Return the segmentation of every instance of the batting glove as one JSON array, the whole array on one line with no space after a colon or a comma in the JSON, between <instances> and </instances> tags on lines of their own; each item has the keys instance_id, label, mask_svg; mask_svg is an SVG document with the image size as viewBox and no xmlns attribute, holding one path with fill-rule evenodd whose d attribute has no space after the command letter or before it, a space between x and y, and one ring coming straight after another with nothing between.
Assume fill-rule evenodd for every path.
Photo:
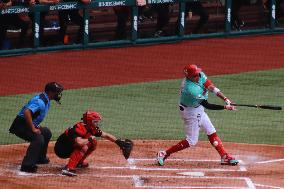
<instances>
[{"instance_id":1,"label":"batting glove","mask_svg":"<svg viewBox=\"0 0 284 189\"><path fill-rule=\"evenodd\" d=\"M227 105L230 105L232 103L231 100L226 97L225 96L224 100Z\"/></svg>"},{"instance_id":2,"label":"batting glove","mask_svg":"<svg viewBox=\"0 0 284 189\"><path fill-rule=\"evenodd\" d=\"M225 104L224 109L228 110L233 111L237 110L235 106L230 105L226 105Z\"/></svg>"}]
</instances>

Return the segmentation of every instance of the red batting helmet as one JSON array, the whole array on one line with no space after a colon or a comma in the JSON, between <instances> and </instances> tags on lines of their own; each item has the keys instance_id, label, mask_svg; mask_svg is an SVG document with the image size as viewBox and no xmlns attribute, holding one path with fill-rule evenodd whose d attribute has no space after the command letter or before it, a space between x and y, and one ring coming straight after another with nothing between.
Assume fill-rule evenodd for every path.
<instances>
[{"instance_id":1,"label":"red batting helmet","mask_svg":"<svg viewBox=\"0 0 284 189\"><path fill-rule=\"evenodd\" d=\"M95 127L99 125L98 124L102 119L102 117L99 113L94 111L89 110L87 111L83 114L83 118L82 119L85 124L92 127L95 126Z\"/></svg>"},{"instance_id":2,"label":"red batting helmet","mask_svg":"<svg viewBox=\"0 0 284 189\"><path fill-rule=\"evenodd\" d=\"M184 67L184 73L187 78L192 78L196 76L202 71L200 67L199 69L196 65L192 64L190 64Z\"/></svg>"}]
</instances>

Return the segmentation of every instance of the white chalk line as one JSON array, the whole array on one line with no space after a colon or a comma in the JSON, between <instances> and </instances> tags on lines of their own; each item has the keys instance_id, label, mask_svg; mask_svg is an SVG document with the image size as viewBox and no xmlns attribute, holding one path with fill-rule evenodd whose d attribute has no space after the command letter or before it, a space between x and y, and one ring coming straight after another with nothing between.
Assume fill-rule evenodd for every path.
<instances>
[{"instance_id":1,"label":"white chalk line","mask_svg":"<svg viewBox=\"0 0 284 189\"><path fill-rule=\"evenodd\" d=\"M184 176L162 176L154 175L156 176L150 175L145 176L141 175L139 176L135 175L134 177L133 175L133 181L136 188L176 188L180 189L185 188L208 188L235 189L255 189L255 187L253 183L250 178L244 177L229 177L231 178L225 177L215 177L217 176L212 177L204 176L205 175L199 176L188 175ZM209 187L199 186L158 186L144 185L144 181L140 178L142 177L146 177L165 178L175 178L173 179L182 178L193 178L212 179L231 179L235 180L238 179L244 179L249 188L245 187L240 187L220 186L213 186ZM128 161L128 168L131 169L138 169L135 165L136 161L155 161L155 159L150 159L142 158L138 159L130 158ZM240 170L244 171L248 171L246 169L243 161L240 161ZM182 160L189 161L195 161L197 160L190 159L173 159L171 160L178 161L184 161ZM218 162L218 160L199 160L197 161L205 162L203 161L212 162ZM158 170L163 170L166 168L158 168ZM195 170L191 169L189 170L193 171ZM147 168L143 168L141 169L145 169ZM178 169L179 171L182 169ZM157 170L157 168L154 169Z\"/></svg>"},{"instance_id":2,"label":"white chalk line","mask_svg":"<svg viewBox=\"0 0 284 189\"><path fill-rule=\"evenodd\" d=\"M148 188L165 189L202 189L206 188L211 189L250 189L246 187L245 188L243 187L232 187L218 186L214 186L216 187L212 186L211 187L205 186L154 186L148 185L146 186L141 186L138 188Z\"/></svg>"},{"instance_id":3,"label":"white chalk line","mask_svg":"<svg viewBox=\"0 0 284 189\"><path fill-rule=\"evenodd\" d=\"M132 177L135 187L142 187L144 183L144 182L141 178L141 177L137 175L133 175L133 177Z\"/></svg>"},{"instance_id":4,"label":"white chalk line","mask_svg":"<svg viewBox=\"0 0 284 189\"><path fill-rule=\"evenodd\" d=\"M206 176L176 176L154 175L107 175L97 174L99 175L92 174L88 174L84 173L86 174L80 174L80 176L90 176L102 178L108 177L111 178L132 178L132 179L134 183L135 187L148 188L209 188L211 187L207 187L201 186L203 187L195 186L152 186L144 185L144 181L140 178L142 177L159 178L163 178L182 179L191 178L191 179L195 178L206 179L240 179L245 180L249 188L245 188L248 189L255 189L250 179L245 177L222 177L210 176L212 177ZM118 168L124 169L126 168L133 169L137 169L136 164L137 160L139 161L148 160L155 160L153 159L147 159L145 158L141 159L136 159L130 158L127 162L127 166L122 166ZM17 175L22 176L29 176L33 177L42 176L64 176L60 174L45 173L39 174L20 172L22 171L17 171ZM243 187L229 187L231 186L224 187L214 186L210 188L233 188L240 189ZM181 169L178 168L174 169L169 169L171 170L175 170L179 171L184 170L189 170L193 171L193 169ZM197 160L200 161L206 161L215 162L219 160ZM152 168L155 170L165 170L165 168ZM110 166L106 168L116 169L119 167L112 167ZM175 161L183 161L180 159L172 159ZM219 170L224 171L221 169L213 169L213 171ZM196 160L191 160L187 159L187 161L194 161ZM53 166L59 167L58 165L54 165L50 164ZM103 167L93 167L96 168L105 168ZM150 169L148 168L141 168L144 169ZM205 170L211 170L209 169L202 169ZM139 166L138 169L139 171Z\"/></svg>"},{"instance_id":5,"label":"white chalk line","mask_svg":"<svg viewBox=\"0 0 284 189\"><path fill-rule=\"evenodd\" d=\"M206 172L242 172L247 170L235 169L220 169L198 168L160 168L150 167L146 167L128 166L130 167L124 166L99 166L101 167L95 166L91 166L91 168L98 169L124 169L133 170L150 171L189 171Z\"/></svg>"},{"instance_id":6,"label":"white chalk line","mask_svg":"<svg viewBox=\"0 0 284 189\"><path fill-rule=\"evenodd\" d=\"M251 179L247 177L245 177L245 180L247 184L249 187L249 189L255 189L255 186Z\"/></svg>"},{"instance_id":7,"label":"white chalk line","mask_svg":"<svg viewBox=\"0 0 284 189\"><path fill-rule=\"evenodd\" d=\"M281 189L284 189L284 187L280 187L267 185L257 184L253 184L256 186L267 188Z\"/></svg>"},{"instance_id":8,"label":"white chalk line","mask_svg":"<svg viewBox=\"0 0 284 189\"><path fill-rule=\"evenodd\" d=\"M272 163L277 162L284 161L284 159L273 159L271 160L263 161L257 162L255 163L260 164Z\"/></svg>"},{"instance_id":9,"label":"white chalk line","mask_svg":"<svg viewBox=\"0 0 284 189\"><path fill-rule=\"evenodd\" d=\"M239 160L239 169L219 169L199 168L193 168L189 169L183 168L166 168L146 167L148 168L143 167L139 167L135 166L135 162L140 161L151 161L155 162L157 160L153 158L129 158L128 161L128 167L120 166L115 166L117 167L111 166L107 166L97 167L95 168L108 169L124 169L126 168L132 170L154 171L162 171L160 170L167 171L190 171L188 170L194 171L201 172L199 171L208 172L236 172L240 171L242 172L247 171L245 164L242 160ZM220 160L209 160L185 159L169 159L166 161L178 161L197 162L220 162Z\"/></svg>"},{"instance_id":10,"label":"white chalk line","mask_svg":"<svg viewBox=\"0 0 284 189\"><path fill-rule=\"evenodd\" d=\"M181 159L175 158L177 159L168 159L165 161L181 161L196 162L217 162L221 160L210 160L202 159L204 160L198 159ZM156 159L154 158L132 158L133 160L138 161L156 161Z\"/></svg>"},{"instance_id":11,"label":"white chalk line","mask_svg":"<svg viewBox=\"0 0 284 189\"><path fill-rule=\"evenodd\" d=\"M243 177L232 177L212 176L204 176L200 177L196 176L176 176L156 175L122 175L104 174L100 174L84 173L77 176L83 177L86 176L90 177L105 178L120 178L132 179L136 188L188 188L214 188L235 189L255 189L255 186L254 188L252 182L249 178ZM144 185L144 181L140 178L160 178L181 179L209 179L236 180L245 180L249 187L249 188L225 186L214 186L210 187L198 186L156 186ZM40 173L27 173L19 171L16 171L17 175L20 176L38 177L41 176L59 176L66 177L60 174L44 173L38 174Z\"/></svg>"}]
</instances>

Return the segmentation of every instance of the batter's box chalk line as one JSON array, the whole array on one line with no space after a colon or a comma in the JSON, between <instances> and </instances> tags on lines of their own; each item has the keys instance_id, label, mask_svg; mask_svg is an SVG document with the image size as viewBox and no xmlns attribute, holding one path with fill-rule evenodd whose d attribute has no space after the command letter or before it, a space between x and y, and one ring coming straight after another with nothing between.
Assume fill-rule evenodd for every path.
<instances>
[{"instance_id":1,"label":"batter's box chalk line","mask_svg":"<svg viewBox=\"0 0 284 189\"><path fill-rule=\"evenodd\" d=\"M220 169L200 168L179 168L171 167L173 168L163 167L140 167L136 165L136 162L140 162L147 161L155 162L157 160L153 158L129 158L127 161L127 165L125 166L95 166L92 168L105 169L128 169L132 170L151 171L181 171L206 172L242 172L247 171L246 167L243 161L239 159L239 162L238 169L229 169L230 166L224 166L227 168ZM169 159L166 161L178 161L197 162L220 162L220 160L204 160L184 159Z\"/></svg>"},{"instance_id":2,"label":"batter's box chalk line","mask_svg":"<svg viewBox=\"0 0 284 189\"><path fill-rule=\"evenodd\" d=\"M221 189L255 189L255 185L253 183L250 178L246 177L226 177L208 176L202 177L182 176L173 176L155 175L133 175L132 180L133 178L134 186L137 188L165 188L163 189L172 188L180 189L187 188L196 188ZM230 180L242 180L246 183L247 187L225 186L213 186L215 185L209 186L193 186L187 185L189 186L181 185L172 185L168 185L165 183L164 183L161 185L153 185L145 184L143 178L148 178L157 179L161 178L174 179L176 180L181 179L212 179L217 180L215 179ZM154 179L153 183L155 181Z\"/></svg>"}]
</instances>

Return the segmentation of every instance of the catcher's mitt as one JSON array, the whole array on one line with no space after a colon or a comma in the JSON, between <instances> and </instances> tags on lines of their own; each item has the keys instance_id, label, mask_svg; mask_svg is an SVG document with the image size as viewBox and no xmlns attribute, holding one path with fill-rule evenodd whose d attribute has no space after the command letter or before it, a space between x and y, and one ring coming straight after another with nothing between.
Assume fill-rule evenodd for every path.
<instances>
[{"instance_id":1,"label":"catcher's mitt","mask_svg":"<svg viewBox=\"0 0 284 189\"><path fill-rule=\"evenodd\" d=\"M122 139L118 139L114 142L118 145L122 151L123 155L126 158L124 159L128 159L130 155L133 148L133 144L134 145L132 141L130 139L120 140Z\"/></svg>"}]
</instances>

